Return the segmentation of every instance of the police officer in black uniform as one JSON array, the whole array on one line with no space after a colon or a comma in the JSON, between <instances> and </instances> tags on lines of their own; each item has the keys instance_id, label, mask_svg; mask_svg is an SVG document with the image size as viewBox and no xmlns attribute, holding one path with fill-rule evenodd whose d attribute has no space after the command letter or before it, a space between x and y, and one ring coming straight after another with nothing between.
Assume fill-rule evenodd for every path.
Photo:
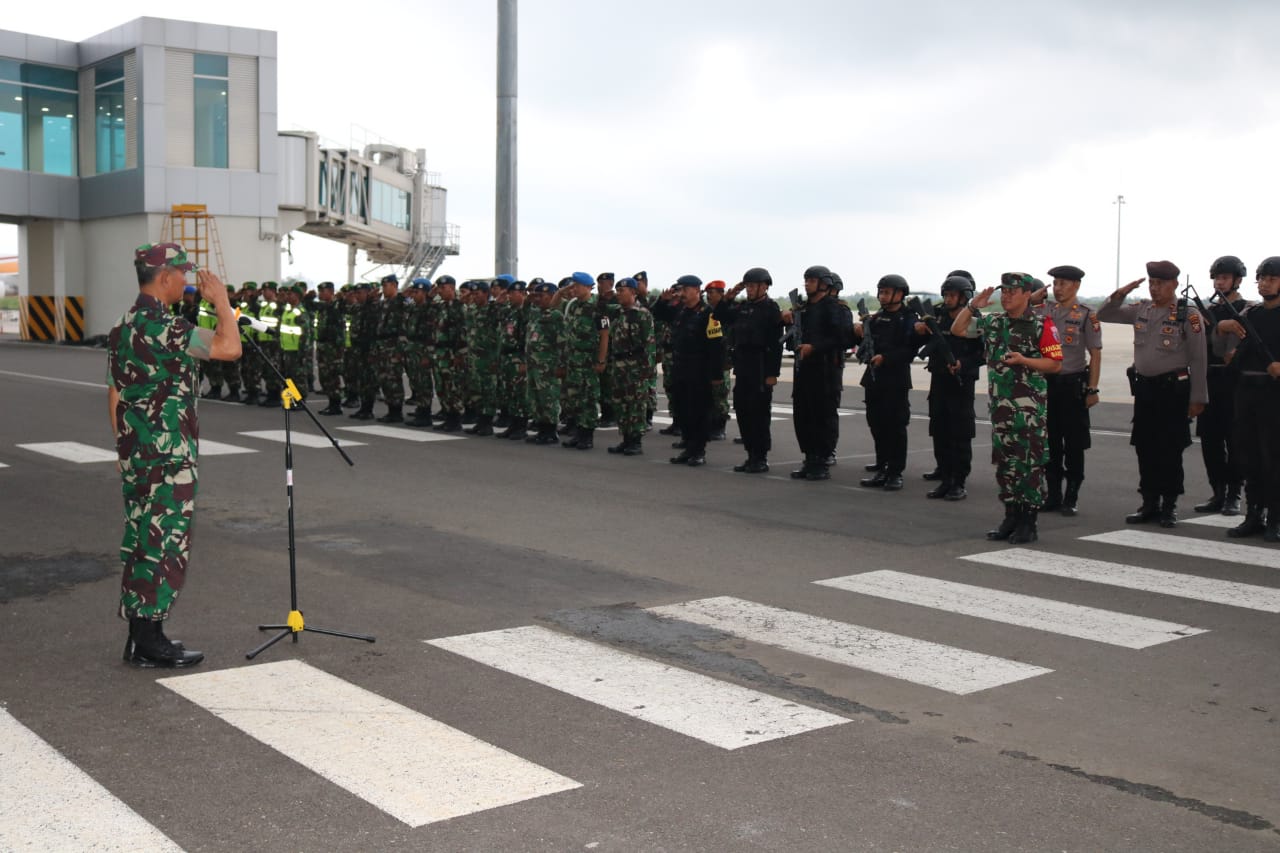
<instances>
[{"instance_id":1,"label":"police officer in black uniform","mask_svg":"<svg viewBox=\"0 0 1280 853\"><path fill-rule=\"evenodd\" d=\"M964 336L955 336L950 330L960 312L965 311L974 293L974 281L962 272L947 276L940 288L943 301L936 309L939 327L944 331L946 343L956 361L949 364L940 344L931 340L925 346L930 382L928 394L929 428L937 468L925 477L939 482L937 486L926 494L928 498L958 501L967 498L966 482L972 463L972 441L976 433L975 386L984 358L983 341L979 338L977 324L970 324ZM918 321L915 332L921 335L930 334L927 325Z\"/></svg>"},{"instance_id":2,"label":"police officer in black uniform","mask_svg":"<svg viewBox=\"0 0 1280 853\"><path fill-rule=\"evenodd\" d=\"M767 456L771 446L771 406L773 389L780 374L782 353L782 327L781 314L776 302L768 297L768 289L772 282L769 272L763 268L751 268L744 274L741 282L733 287L713 310L713 316L732 336L734 343L732 355L734 377L733 405L747 457L745 462L733 468L739 473L763 473L768 471ZM738 303L735 298L745 287L747 300Z\"/></svg>"},{"instance_id":3,"label":"police officer in black uniform","mask_svg":"<svg viewBox=\"0 0 1280 853\"><path fill-rule=\"evenodd\" d=\"M1225 357L1230 348L1232 336L1212 333L1218 322L1232 318L1234 314L1225 303L1230 302L1239 313L1248 303L1239 295L1239 289L1247 270L1243 262L1236 256L1223 256L1214 261L1209 272L1216 292L1205 319L1209 331L1208 376L1209 402L1205 410L1197 419L1196 434L1200 439L1202 456L1213 494L1208 500L1193 507L1196 512L1220 513L1229 516L1239 515L1242 477L1239 459L1234 451L1233 426L1236 388L1239 376L1239 364L1226 362Z\"/></svg>"},{"instance_id":4,"label":"police officer in black uniform","mask_svg":"<svg viewBox=\"0 0 1280 853\"><path fill-rule=\"evenodd\" d=\"M675 406L680 415L682 439L674 445L682 449L680 454L670 459L671 463L697 467L705 464L705 447L709 439L712 402L712 385L723 383L723 328L713 321L711 309L701 298L702 280L694 275L683 275L669 292L672 298L662 300L655 305L652 313L670 324L673 356L673 388Z\"/></svg>"},{"instance_id":5,"label":"police officer in black uniform","mask_svg":"<svg viewBox=\"0 0 1280 853\"><path fill-rule=\"evenodd\" d=\"M855 337L871 336L874 342L874 355L860 382L865 392L866 419L875 444L876 457L884 466L872 476L861 480L859 485L891 491L903 488L902 474L906 464L907 446L907 429L910 418L909 392L912 386L910 364L924 341L915 331L916 314L902 304L909 292L909 285L903 276L890 274L882 277L876 286L881 308L864 323L855 325Z\"/></svg>"},{"instance_id":6,"label":"police officer in black uniform","mask_svg":"<svg viewBox=\"0 0 1280 853\"><path fill-rule=\"evenodd\" d=\"M836 437L831 427L838 406L840 374L839 363L842 347L838 313L831 296L832 274L828 267L815 264L804 271L805 305L797 311L782 312L784 325L800 324L800 342L789 345L795 350L793 389L793 424L800 449L804 456L802 466L790 474L791 478L817 481L829 479L829 458L834 452Z\"/></svg>"},{"instance_id":7,"label":"police officer in black uniform","mask_svg":"<svg viewBox=\"0 0 1280 853\"><path fill-rule=\"evenodd\" d=\"M1280 542L1280 450L1276 443L1277 428L1280 424L1280 361L1274 360L1280 352L1280 255L1264 259L1257 269L1257 286L1262 302L1244 309L1253 332L1234 319L1218 321L1218 334L1233 336L1240 342L1231 362L1239 368L1239 378L1235 390L1234 448L1241 458L1241 468L1245 473L1247 511L1242 523L1226 532L1233 538L1252 536L1261 532L1267 542Z\"/></svg>"}]
</instances>

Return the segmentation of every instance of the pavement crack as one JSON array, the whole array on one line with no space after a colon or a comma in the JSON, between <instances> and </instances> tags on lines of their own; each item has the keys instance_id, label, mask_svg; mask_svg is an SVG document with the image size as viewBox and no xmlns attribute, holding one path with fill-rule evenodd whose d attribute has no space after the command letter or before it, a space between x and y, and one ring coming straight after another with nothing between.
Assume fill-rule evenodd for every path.
<instances>
[{"instance_id":1,"label":"pavement crack","mask_svg":"<svg viewBox=\"0 0 1280 853\"><path fill-rule=\"evenodd\" d=\"M796 684L789 676L771 672L757 661L708 647L739 639L730 634L697 624L655 615L631 602L606 606L556 611L541 619L575 635L637 652L693 669L730 676L807 703L850 715L867 715L883 723L906 724L910 722L907 718L805 685Z\"/></svg>"}]
</instances>

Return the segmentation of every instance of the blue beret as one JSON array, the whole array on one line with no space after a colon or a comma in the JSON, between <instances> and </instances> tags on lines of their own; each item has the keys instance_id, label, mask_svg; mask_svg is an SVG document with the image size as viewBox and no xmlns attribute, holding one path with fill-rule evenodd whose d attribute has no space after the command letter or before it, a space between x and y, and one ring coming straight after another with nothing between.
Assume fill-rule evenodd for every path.
<instances>
[{"instance_id":1,"label":"blue beret","mask_svg":"<svg viewBox=\"0 0 1280 853\"><path fill-rule=\"evenodd\" d=\"M456 285L456 281L454 277L446 274L437 278L436 284L441 286L448 285Z\"/></svg>"},{"instance_id":2,"label":"blue beret","mask_svg":"<svg viewBox=\"0 0 1280 853\"><path fill-rule=\"evenodd\" d=\"M509 291L518 292L525 292L527 287L526 281L516 280L509 284L508 289Z\"/></svg>"},{"instance_id":3,"label":"blue beret","mask_svg":"<svg viewBox=\"0 0 1280 853\"><path fill-rule=\"evenodd\" d=\"M197 293L197 288L192 285L185 285L183 292L184 294L191 293Z\"/></svg>"},{"instance_id":4,"label":"blue beret","mask_svg":"<svg viewBox=\"0 0 1280 853\"><path fill-rule=\"evenodd\" d=\"M464 280L458 287L459 290L469 290L473 289L475 283L471 280Z\"/></svg>"},{"instance_id":5,"label":"blue beret","mask_svg":"<svg viewBox=\"0 0 1280 853\"><path fill-rule=\"evenodd\" d=\"M637 290L638 286L636 279L629 277L624 277L616 282L616 288L619 289L628 288Z\"/></svg>"},{"instance_id":6,"label":"blue beret","mask_svg":"<svg viewBox=\"0 0 1280 853\"><path fill-rule=\"evenodd\" d=\"M595 285L595 280L589 273L578 271L571 274L572 283L592 287Z\"/></svg>"},{"instance_id":7,"label":"blue beret","mask_svg":"<svg viewBox=\"0 0 1280 853\"><path fill-rule=\"evenodd\" d=\"M425 289L429 288L433 285L430 280L419 276L412 281L413 286Z\"/></svg>"},{"instance_id":8,"label":"blue beret","mask_svg":"<svg viewBox=\"0 0 1280 853\"><path fill-rule=\"evenodd\" d=\"M676 286L681 287L694 287L701 288L703 284L702 280L695 275L683 275L676 281Z\"/></svg>"},{"instance_id":9,"label":"blue beret","mask_svg":"<svg viewBox=\"0 0 1280 853\"><path fill-rule=\"evenodd\" d=\"M473 289L481 292L488 293L490 288L489 282L482 280L476 280L471 283Z\"/></svg>"},{"instance_id":10,"label":"blue beret","mask_svg":"<svg viewBox=\"0 0 1280 853\"><path fill-rule=\"evenodd\" d=\"M508 285L512 283L516 280L514 275L509 274L502 274L495 277L495 281L500 281Z\"/></svg>"},{"instance_id":11,"label":"blue beret","mask_svg":"<svg viewBox=\"0 0 1280 853\"><path fill-rule=\"evenodd\" d=\"M392 273L385 276L380 280L380 284L394 283L398 284L398 278L396 274Z\"/></svg>"}]
</instances>

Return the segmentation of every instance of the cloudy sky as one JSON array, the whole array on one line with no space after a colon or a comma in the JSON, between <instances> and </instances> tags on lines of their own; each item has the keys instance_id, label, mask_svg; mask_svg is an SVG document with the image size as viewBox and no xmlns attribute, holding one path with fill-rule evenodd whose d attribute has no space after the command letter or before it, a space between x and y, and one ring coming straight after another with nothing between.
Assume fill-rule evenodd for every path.
<instances>
[{"instance_id":1,"label":"cloudy sky","mask_svg":"<svg viewBox=\"0 0 1280 853\"><path fill-rule=\"evenodd\" d=\"M1116 283L1116 195L1125 195L1120 280L1140 277L1146 260L1169 257L1203 286L1214 257L1237 253L1250 266L1280 250L1280 218L1272 201L1280 181L1280 68L1274 60L1280 5L1270 0L1105 0L922 2L707 0L524 0L519 9L519 275L559 277L575 269L629 273L644 267L658 283L688 272L735 282L749 266L768 266L780 291L799 284L804 267L821 262L842 273L849 290L869 289L885 273L897 271L922 290L935 289L949 269L965 266L989 284L1004 270L1044 271L1067 262L1086 269L1085 294L1103 295ZM280 127L309 129L345 144L359 127L408 148L421 148L449 191L449 219L461 226L462 254L441 268L459 277L493 275L493 244L496 10L492 0L380 2L334 14L321 5L227 1L210 8L206 21L278 30ZM139 15L182 17L172 3L132 3L127 14L99 3L71 2L54 21L38 3L6 9L5 28L79 40ZM300 235L283 272L318 280L345 274L345 247ZM0 253L15 246L14 228L0 229Z\"/></svg>"}]
</instances>

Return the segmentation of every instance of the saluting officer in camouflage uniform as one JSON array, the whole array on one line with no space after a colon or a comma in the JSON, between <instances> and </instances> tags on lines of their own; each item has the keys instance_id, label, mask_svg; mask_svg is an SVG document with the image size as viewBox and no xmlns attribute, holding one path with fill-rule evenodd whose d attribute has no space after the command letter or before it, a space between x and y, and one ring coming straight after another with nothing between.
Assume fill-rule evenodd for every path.
<instances>
[{"instance_id":1,"label":"saluting officer in camouflage uniform","mask_svg":"<svg viewBox=\"0 0 1280 853\"><path fill-rule=\"evenodd\" d=\"M1005 504L1005 518L997 528L986 533L988 539L1020 544L1038 540L1037 514L1045 499L1044 467L1048 460L1046 412L1047 400L1046 374L1056 373L1061 368L1061 346L1053 318L1035 313L1030 302L1035 280L1027 273L1003 273L1000 287L1001 313L978 316L989 303L995 288L988 287L970 302L970 310L960 312L951 326L951 334L964 338L971 322L976 322L987 360L989 402L993 444L992 456L1001 501Z\"/></svg>"},{"instance_id":2,"label":"saluting officer in camouflage uniform","mask_svg":"<svg viewBox=\"0 0 1280 853\"><path fill-rule=\"evenodd\" d=\"M162 624L185 583L197 486L198 423L196 401L198 389L197 360L237 358L241 351L238 327L223 284L212 274L201 270L197 275L201 293L214 307L218 321L214 330L196 327L166 310L180 299L188 271L195 268L177 243L140 246L133 255L140 295L108 335L108 395L110 423L117 450L126 522L119 551L123 566L119 614L130 622L123 658L137 667L185 667L200 663L204 655L167 640Z\"/></svg>"},{"instance_id":3,"label":"saluting officer in camouflage uniform","mask_svg":"<svg viewBox=\"0 0 1280 853\"><path fill-rule=\"evenodd\" d=\"M558 443L556 428L559 418L561 391L561 355L564 318L563 312L551 304L558 286L536 277L530 284L533 305L529 313L525 339L525 366L529 413L535 433L525 438L527 442L540 445L549 445Z\"/></svg>"},{"instance_id":4,"label":"saluting officer in camouflage uniform","mask_svg":"<svg viewBox=\"0 0 1280 853\"><path fill-rule=\"evenodd\" d=\"M1196 309L1178 305L1176 294L1180 269L1168 260L1147 263L1147 279L1138 279L1115 291L1098 313L1100 321L1134 326L1134 362L1130 369L1134 408L1131 438L1138 460L1142 506L1126 518L1126 522L1136 524L1158 519L1161 527L1176 527L1176 502L1184 487L1183 450L1191 444L1190 421L1202 412L1207 402L1207 346L1203 319ZM1150 299L1123 305L1125 297L1145 280L1149 280Z\"/></svg>"},{"instance_id":5,"label":"saluting officer in camouflage uniform","mask_svg":"<svg viewBox=\"0 0 1280 853\"><path fill-rule=\"evenodd\" d=\"M439 432L461 432L464 400L463 376L465 372L466 344L466 323L463 304L457 297L456 279L452 276L445 275L437 278L435 283L436 299L432 309L433 377L435 388L440 399L442 421L433 428Z\"/></svg>"},{"instance_id":6,"label":"saluting officer in camouflage uniform","mask_svg":"<svg viewBox=\"0 0 1280 853\"><path fill-rule=\"evenodd\" d=\"M656 343L652 316L647 308L638 302L637 283L634 278L625 277L616 284L617 311L610 313L608 335L613 377L613 408L616 413L621 442L607 449L611 453L631 456L641 454L650 381L656 366Z\"/></svg>"},{"instance_id":7,"label":"saluting officer in camouflage uniform","mask_svg":"<svg viewBox=\"0 0 1280 853\"><path fill-rule=\"evenodd\" d=\"M588 450L593 448L594 431L599 423L599 374L603 373L607 364L608 332L609 321L606 314L598 310L591 291L595 281L589 273L575 272L571 277L573 281L571 297L563 309L565 318L562 351L563 389L562 404L566 421L573 425L573 434L562 443L562 447ZM556 293L557 299L567 292L563 290Z\"/></svg>"},{"instance_id":8,"label":"saluting officer in camouflage uniform","mask_svg":"<svg viewBox=\"0 0 1280 853\"><path fill-rule=\"evenodd\" d=\"M1053 320L1061 338L1063 357L1061 372L1048 376L1048 435L1050 459L1046 474L1048 497L1042 508L1046 511L1060 510L1064 516L1076 515L1080 487L1084 479L1085 450L1091 446L1089 409L1098 402L1102 349L1101 323L1091 308L1078 302L1076 298L1084 273L1079 267L1062 265L1047 271L1052 278L1053 300L1044 309Z\"/></svg>"},{"instance_id":9,"label":"saluting officer in camouflage uniform","mask_svg":"<svg viewBox=\"0 0 1280 853\"><path fill-rule=\"evenodd\" d=\"M527 284L518 280L510 283L506 289L506 301L498 315L500 344L499 381L498 397L501 413L509 420L506 429L497 436L512 440L526 439L529 414L525 348L530 308L526 300Z\"/></svg>"},{"instance_id":10,"label":"saluting officer in camouflage uniform","mask_svg":"<svg viewBox=\"0 0 1280 853\"><path fill-rule=\"evenodd\" d=\"M317 302L315 308L315 327L316 355L321 391L328 399L328 406L318 412L323 415L341 415L343 411L341 405L341 377L343 365L344 343L346 333L341 303L336 300L335 286L333 281L322 281L317 286Z\"/></svg>"},{"instance_id":11,"label":"saluting officer in camouflage uniform","mask_svg":"<svg viewBox=\"0 0 1280 853\"><path fill-rule=\"evenodd\" d=\"M410 287L412 301L407 308L404 355L405 367L416 406L412 419L407 422L410 426L427 427L432 426L433 388L431 363L432 335L432 304L431 283L428 279L420 277L414 279Z\"/></svg>"}]
</instances>

